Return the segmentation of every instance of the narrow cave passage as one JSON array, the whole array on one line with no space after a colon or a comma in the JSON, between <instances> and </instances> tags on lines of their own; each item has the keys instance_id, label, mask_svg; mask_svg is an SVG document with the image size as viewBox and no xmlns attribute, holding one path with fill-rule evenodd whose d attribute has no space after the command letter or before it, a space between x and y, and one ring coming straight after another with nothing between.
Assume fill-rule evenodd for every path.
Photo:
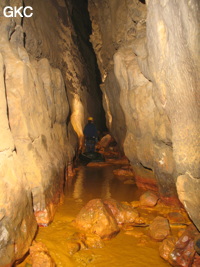
<instances>
[{"instance_id":1,"label":"narrow cave passage","mask_svg":"<svg viewBox=\"0 0 200 267\"><path fill-rule=\"evenodd\" d=\"M200 226L200 167L200 105L199 77L200 69L199 39L200 33L200 4L198 0L184 1L102 0L25 0L13 1L7 0L0 3L0 170L0 267L25 266L122 266L200 266L199 232ZM84 129L89 117L93 117L98 133L94 154L87 150L85 144L87 140Z\"/></svg>"}]
</instances>

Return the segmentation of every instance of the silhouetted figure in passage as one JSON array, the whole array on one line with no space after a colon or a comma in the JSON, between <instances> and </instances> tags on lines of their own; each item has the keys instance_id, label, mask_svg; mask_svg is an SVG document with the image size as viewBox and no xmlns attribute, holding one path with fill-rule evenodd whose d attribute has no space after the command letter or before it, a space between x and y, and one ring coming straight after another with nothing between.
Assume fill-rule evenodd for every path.
<instances>
[{"instance_id":1,"label":"silhouetted figure in passage","mask_svg":"<svg viewBox=\"0 0 200 267\"><path fill-rule=\"evenodd\" d=\"M86 152L95 152L95 145L97 141L98 134L96 126L94 125L94 121L92 117L89 117L88 120L88 122L84 129L83 133L84 133L85 138Z\"/></svg>"}]
</instances>

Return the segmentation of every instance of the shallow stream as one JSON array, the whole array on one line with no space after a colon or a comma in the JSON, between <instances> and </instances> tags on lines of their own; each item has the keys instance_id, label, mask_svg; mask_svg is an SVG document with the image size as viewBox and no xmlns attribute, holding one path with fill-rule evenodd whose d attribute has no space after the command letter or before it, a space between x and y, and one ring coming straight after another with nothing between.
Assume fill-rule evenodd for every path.
<instances>
[{"instance_id":1,"label":"shallow stream","mask_svg":"<svg viewBox=\"0 0 200 267\"><path fill-rule=\"evenodd\" d=\"M116 237L109 241L105 241L105 246L101 248L82 250L69 257L66 252L66 246L67 238L77 231L79 231L73 227L72 222L80 210L89 200L96 198L106 198L111 197L119 201L125 201L130 202L138 199L142 192L133 184L125 184L113 175L113 169L120 168L118 166L92 167L82 166L77 170L77 175L69 181L65 189L65 196L63 205L59 206L53 222L51 225L45 228L40 228L36 240L44 243L47 247L53 259L55 260L57 267L79 266L104 267L108 266L141 267L157 267L171 266L161 258L158 251L159 243L153 241L149 238L145 239L142 234L144 233L146 238L148 229L146 228L136 227L135 231L138 232L138 237L133 236L122 230Z\"/></svg>"}]
</instances>

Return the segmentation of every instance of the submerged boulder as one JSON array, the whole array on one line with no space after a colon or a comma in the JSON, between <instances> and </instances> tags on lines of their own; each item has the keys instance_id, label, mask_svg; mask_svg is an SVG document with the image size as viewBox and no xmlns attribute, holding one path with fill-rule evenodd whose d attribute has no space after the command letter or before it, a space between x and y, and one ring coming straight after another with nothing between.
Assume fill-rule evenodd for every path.
<instances>
[{"instance_id":1,"label":"submerged boulder","mask_svg":"<svg viewBox=\"0 0 200 267\"><path fill-rule=\"evenodd\" d=\"M104 243L100 236L96 234L86 233L80 232L76 232L70 237L68 242L74 244L74 243L78 243L80 247L80 249L100 248L104 247Z\"/></svg>"},{"instance_id":2,"label":"submerged boulder","mask_svg":"<svg viewBox=\"0 0 200 267\"><path fill-rule=\"evenodd\" d=\"M110 209L118 224L133 223L134 223L139 216L139 215L136 209L135 209L131 206L126 205L119 202L113 199L106 199L105 201L104 199L104 204Z\"/></svg>"},{"instance_id":3,"label":"submerged boulder","mask_svg":"<svg viewBox=\"0 0 200 267\"><path fill-rule=\"evenodd\" d=\"M109 208L105 205L101 199L94 199L90 201L81 209L81 210L77 216L75 221L75 225L81 230L87 231L93 234L97 234L98 235L103 239L109 239L115 236L120 230L117 224L117 222Z\"/></svg>"},{"instance_id":4,"label":"submerged boulder","mask_svg":"<svg viewBox=\"0 0 200 267\"><path fill-rule=\"evenodd\" d=\"M151 237L157 241L161 241L165 239L170 233L170 228L168 220L166 218L159 216L157 216L150 225L149 228L149 232Z\"/></svg>"},{"instance_id":5,"label":"submerged boulder","mask_svg":"<svg viewBox=\"0 0 200 267\"><path fill-rule=\"evenodd\" d=\"M40 266L47 267L56 267L56 265L55 263L49 254L47 247L41 242L35 242L35 240L30 248L30 255L32 263L31 267L42 267Z\"/></svg>"},{"instance_id":6,"label":"submerged boulder","mask_svg":"<svg viewBox=\"0 0 200 267\"><path fill-rule=\"evenodd\" d=\"M67 241L66 246L66 252L68 255L72 255L79 251L81 248L81 244L78 242L72 241L74 240L70 241L71 240Z\"/></svg>"}]
</instances>

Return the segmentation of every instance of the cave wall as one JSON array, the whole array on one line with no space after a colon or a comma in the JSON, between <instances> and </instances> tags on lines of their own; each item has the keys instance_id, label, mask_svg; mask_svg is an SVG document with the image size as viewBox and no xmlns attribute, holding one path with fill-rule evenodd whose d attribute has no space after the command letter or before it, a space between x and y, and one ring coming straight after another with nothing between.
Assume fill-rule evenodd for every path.
<instances>
[{"instance_id":1,"label":"cave wall","mask_svg":"<svg viewBox=\"0 0 200 267\"><path fill-rule=\"evenodd\" d=\"M200 141L199 126L200 113L199 98L199 63L200 59L199 48L199 1L152 0L147 2L136 0L105 0L101 1L95 0L89 0L89 9L93 30L90 38L97 56L103 82L101 86L103 94L104 106L107 112L107 124L114 137L122 142L121 144L135 171L136 181L139 186L154 189L158 189L163 200L176 202L177 194L195 223L199 225L199 201L197 196L200 189L198 179L200 177L199 172L200 151L198 149ZM186 189L190 184L193 189L189 194Z\"/></svg>"},{"instance_id":2,"label":"cave wall","mask_svg":"<svg viewBox=\"0 0 200 267\"><path fill-rule=\"evenodd\" d=\"M155 1L148 1L147 34L149 55L148 59L148 63L151 68L151 77L156 87L155 94L161 103L161 107L170 120L172 134L173 156L177 172L175 179L179 197L196 226L200 229L200 201L199 197L200 187L200 152L199 148L200 140L200 90L199 92L200 84L200 20L199 16L200 12L200 2L195 0L191 1L162 1L161 3Z\"/></svg>"},{"instance_id":3,"label":"cave wall","mask_svg":"<svg viewBox=\"0 0 200 267\"><path fill-rule=\"evenodd\" d=\"M67 90L67 95L70 108L70 123L81 141L83 134L82 130L86 122L88 116L93 116L98 127L101 128L102 117L100 115L102 112L102 106L100 92L98 83L96 82L95 61L95 57L85 40L88 38L87 34L82 29L83 27L81 22L84 18L84 14L76 13L76 9L81 10L79 3L80 1L69 1L59 0L55 1L51 0L40 2L41 1L25 0L25 5L31 5L35 11L32 18L25 18L23 22L26 39L25 47L32 58L48 58L52 66L60 69L64 79ZM83 13L85 8L87 12L87 8L83 6ZM80 36L80 32L82 32L82 36Z\"/></svg>"},{"instance_id":4,"label":"cave wall","mask_svg":"<svg viewBox=\"0 0 200 267\"><path fill-rule=\"evenodd\" d=\"M89 114L97 118L101 109L100 100L96 102L98 95L94 86L95 77L90 77L87 70L84 66L84 61L78 47L76 34L71 20L72 6L71 1L42 1L22 0L11 1L1 1L0 6L1 13L0 22L0 116L0 214L0 266L10 266L27 252L37 229L37 225L47 225L52 221L56 207L62 198L66 164L72 160L79 145L79 140L82 136L82 130ZM34 14L32 18L5 18L2 13L3 6L22 6L23 4L32 6Z\"/></svg>"}]
</instances>

